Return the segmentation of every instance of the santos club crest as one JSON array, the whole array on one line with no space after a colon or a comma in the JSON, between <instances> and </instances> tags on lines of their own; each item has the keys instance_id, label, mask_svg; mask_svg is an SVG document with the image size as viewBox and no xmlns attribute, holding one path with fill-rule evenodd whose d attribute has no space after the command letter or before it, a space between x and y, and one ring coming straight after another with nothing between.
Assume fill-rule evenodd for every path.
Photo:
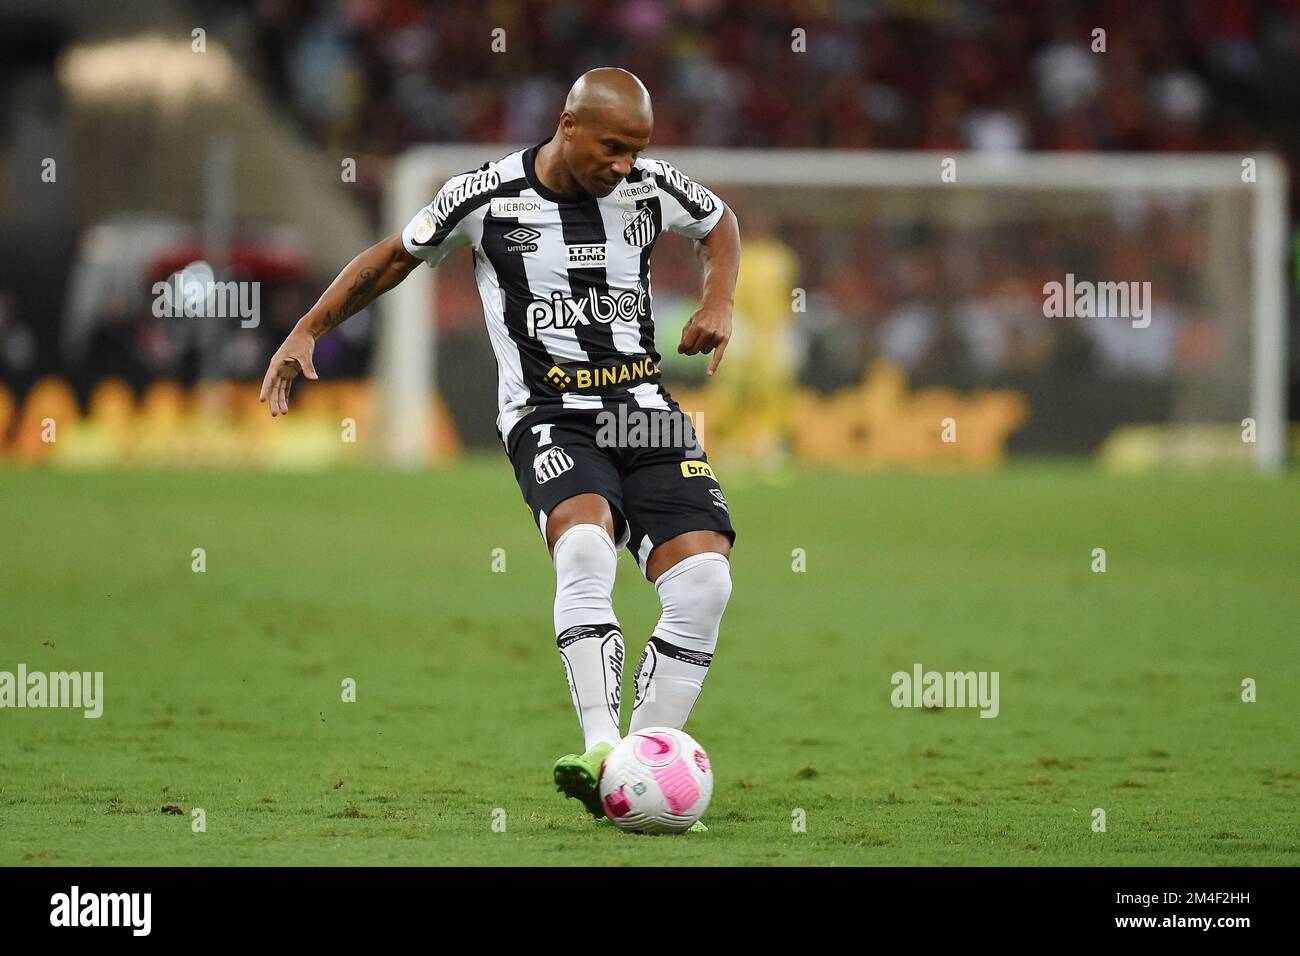
<instances>
[{"instance_id":1,"label":"santos club crest","mask_svg":"<svg viewBox=\"0 0 1300 956\"><path fill-rule=\"evenodd\" d=\"M623 236L628 243L635 246L644 246L650 243L655 237L655 226L653 212L649 207L644 207L634 213L630 211L625 211L622 216L627 223L623 231Z\"/></svg>"},{"instance_id":2,"label":"santos club crest","mask_svg":"<svg viewBox=\"0 0 1300 956\"><path fill-rule=\"evenodd\" d=\"M542 484L566 472L574 467L574 460L560 447L553 447L535 456L533 463L536 483Z\"/></svg>"}]
</instances>

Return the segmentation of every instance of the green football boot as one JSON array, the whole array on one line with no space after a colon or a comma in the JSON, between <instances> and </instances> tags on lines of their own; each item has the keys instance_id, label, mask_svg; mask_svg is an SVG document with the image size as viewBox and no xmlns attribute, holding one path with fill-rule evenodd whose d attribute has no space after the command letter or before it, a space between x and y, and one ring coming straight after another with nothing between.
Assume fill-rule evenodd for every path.
<instances>
[{"instance_id":1,"label":"green football boot","mask_svg":"<svg viewBox=\"0 0 1300 956\"><path fill-rule=\"evenodd\" d=\"M591 814L598 819L606 816L600 799L599 782L604 761L614 746L608 743L598 743L582 755L568 754L558 759L554 765L553 772L558 791L569 797L578 799Z\"/></svg>"}]
</instances>

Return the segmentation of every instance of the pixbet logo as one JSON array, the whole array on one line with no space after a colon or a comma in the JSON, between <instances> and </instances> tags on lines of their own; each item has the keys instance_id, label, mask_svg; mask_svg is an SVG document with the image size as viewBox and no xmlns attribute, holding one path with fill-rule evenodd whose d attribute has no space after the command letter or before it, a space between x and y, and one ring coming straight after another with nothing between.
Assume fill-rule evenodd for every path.
<instances>
[{"instance_id":1,"label":"pixbet logo","mask_svg":"<svg viewBox=\"0 0 1300 956\"><path fill-rule=\"evenodd\" d=\"M581 325L590 325L593 320L602 324L610 324L616 319L626 322L638 321L645 311L646 293L639 283L636 289L612 293L600 292L593 288L589 289L586 296L576 299L565 296L558 292L551 293L549 300L533 300L525 309L528 335L536 336L539 330L550 328L575 328Z\"/></svg>"}]
</instances>

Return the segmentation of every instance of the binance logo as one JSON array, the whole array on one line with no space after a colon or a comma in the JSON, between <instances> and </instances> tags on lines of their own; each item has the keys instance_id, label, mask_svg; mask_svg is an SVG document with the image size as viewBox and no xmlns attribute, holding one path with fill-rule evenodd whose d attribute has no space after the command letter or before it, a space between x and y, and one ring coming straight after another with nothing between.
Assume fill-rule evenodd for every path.
<instances>
[{"instance_id":1,"label":"binance logo","mask_svg":"<svg viewBox=\"0 0 1300 956\"><path fill-rule=\"evenodd\" d=\"M598 387L615 386L647 378L657 372L658 368L653 365L651 358L648 356L639 360L614 366L607 366L580 368L575 370L579 389Z\"/></svg>"},{"instance_id":2,"label":"binance logo","mask_svg":"<svg viewBox=\"0 0 1300 956\"><path fill-rule=\"evenodd\" d=\"M714 473L709 464L702 462L683 461L680 466L683 477L692 477L703 476L716 480Z\"/></svg>"},{"instance_id":3,"label":"binance logo","mask_svg":"<svg viewBox=\"0 0 1300 956\"><path fill-rule=\"evenodd\" d=\"M556 364L544 376L545 381L560 392L573 387L579 390L613 387L647 380L659 372L658 367L653 364L650 355L638 360L611 366L572 367L567 371Z\"/></svg>"}]
</instances>

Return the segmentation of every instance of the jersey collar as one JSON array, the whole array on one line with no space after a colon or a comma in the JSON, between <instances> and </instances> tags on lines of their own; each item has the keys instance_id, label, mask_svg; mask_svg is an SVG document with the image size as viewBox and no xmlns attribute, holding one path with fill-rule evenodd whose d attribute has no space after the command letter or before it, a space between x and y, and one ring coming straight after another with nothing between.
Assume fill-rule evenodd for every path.
<instances>
[{"instance_id":1,"label":"jersey collar","mask_svg":"<svg viewBox=\"0 0 1300 956\"><path fill-rule=\"evenodd\" d=\"M539 150L554 138L554 133L551 137L527 149L523 154L522 163L525 176L529 185L540 197L560 204L575 205L595 201L596 197L584 192L581 196L566 196L555 192L544 185L536 173L535 164L536 156Z\"/></svg>"}]
</instances>

